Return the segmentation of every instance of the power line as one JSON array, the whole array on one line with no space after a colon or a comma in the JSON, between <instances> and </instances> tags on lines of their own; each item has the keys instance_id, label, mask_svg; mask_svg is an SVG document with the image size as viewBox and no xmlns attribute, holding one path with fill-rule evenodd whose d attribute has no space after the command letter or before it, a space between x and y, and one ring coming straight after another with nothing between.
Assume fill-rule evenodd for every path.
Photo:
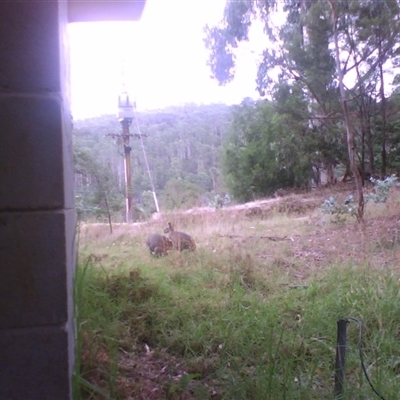
<instances>
[{"instance_id":1,"label":"power line","mask_svg":"<svg viewBox=\"0 0 400 400\"><path fill-rule=\"evenodd\" d=\"M143 140L138 121L136 112L136 108L134 106L134 113L136 125L141 144L142 149L146 167L150 182L150 183L152 190L153 197L156 209L156 210L159 214L160 211L154 185L146 153Z\"/></svg>"}]
</instances>

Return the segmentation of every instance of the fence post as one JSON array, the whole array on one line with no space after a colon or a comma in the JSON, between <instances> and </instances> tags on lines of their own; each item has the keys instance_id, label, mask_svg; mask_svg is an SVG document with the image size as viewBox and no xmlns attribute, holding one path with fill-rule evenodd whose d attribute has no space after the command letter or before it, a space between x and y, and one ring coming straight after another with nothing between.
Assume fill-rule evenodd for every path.
<instances>
[{"instance_id":1,"label":"fence post","mask_svg":"<svg viewBox=\"0 0 400 400\"><path fill-rule=\"evenodd\" d=\"M334 399L342 399L344 392L344 376L345 362L346 340L346 332L348 320L346 319L339 319L337 322L337 342L336 351L335 372L335 376Z\"/></svg>"}]
</instances>

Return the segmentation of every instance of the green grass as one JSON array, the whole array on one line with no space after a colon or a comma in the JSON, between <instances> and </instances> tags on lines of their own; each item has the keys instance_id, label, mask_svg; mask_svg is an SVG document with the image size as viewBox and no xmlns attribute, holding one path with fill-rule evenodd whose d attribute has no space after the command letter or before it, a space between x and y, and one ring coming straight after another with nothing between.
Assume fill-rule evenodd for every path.
<instances>
[{"instance_id":1,"label":"green grass","mask_svg":"<svg viewBox=\"0 0 400 400\"><path fill-rule=\"evenodd\" d=\"M212 255L200 250L197 254L183 253L162 259L142 261L140 256L112 270L100 267L101 261L81 262L77 270L75 289L77 309L78 343L78 360L75 399L141 399L143 382L140 378L140 368L148 368L146 352L175 364L179 361L180 374L169 367L170 375L156 377L151 383L159 389L159 399L332 399L337 319L351 317L362 319L364 326L363 345L368 372L373 383L386 399L397 399L400 388L399 364L400 342L399 276L387 270L370 269L368 265L331 265L306 287L293 288L279 283L279 268L274 270L268 282L247 256ZM348 349L346 363L346 399L373 399L374 395L361 372L358 350L358 325L351 321L348 325ZM128 369L123 363L127 354L139 361Z\"/></svg>"}]
</instances>

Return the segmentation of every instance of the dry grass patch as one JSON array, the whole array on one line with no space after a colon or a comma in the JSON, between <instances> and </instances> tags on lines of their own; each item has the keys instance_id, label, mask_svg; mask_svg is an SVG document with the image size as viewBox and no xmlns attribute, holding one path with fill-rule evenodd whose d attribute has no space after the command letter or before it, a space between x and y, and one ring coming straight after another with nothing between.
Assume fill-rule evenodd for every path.
<instances>
[{"instance_id":1,"label":"dry grass patch","mask_svg":"<svg viewBox=\"0 0 400 400\"><path fill-rule=\"evenodd\" d=\"M184 269L190 271L193 266L200 265L215 268L215 265L229 265L234 258L250 255L249 266L269 279L274 273L280 273L285 279L304 282L321 271L329 264L351 260L362 262L368 261L371 265L376 267L399 261L398 252L399 233L400 195L394 190L386 204L376 204L368 203L366 210L366 222L364 226L359 226L350 218L340 224L331 224L329 215L322 214L319 209L300 215L281 214L275 211L270 218L248 218L239 211L237 206L220 210L208 210L203 214L179 213L161 214L157 220L146 223L128 225L124 224L115 225L113 234L109 233L107 225L96 224L92 226L86 225L81 226L81 256L86 258L90 255L105 268L129 267L133 261L155 268L166 268L171 271ZM168 222L172 222L178 230L189 233L196 242L198 249L194 254L171 252L164 260L154 260L150 256L144 243L148 235L155 232L162 233ZM267 200L265 204L276 204L287 202L307 202L302 194L296 201L291 197ZM309 202L322 204L321 197L313 198ZM339 191L339 195L345 198L348 193Z\"/></svg>"}]
</instances>

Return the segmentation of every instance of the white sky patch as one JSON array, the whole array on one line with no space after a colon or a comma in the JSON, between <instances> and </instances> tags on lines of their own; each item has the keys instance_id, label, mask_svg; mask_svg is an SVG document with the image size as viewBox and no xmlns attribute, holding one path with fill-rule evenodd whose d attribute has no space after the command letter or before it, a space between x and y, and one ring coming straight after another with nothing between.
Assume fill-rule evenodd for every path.
<instances>
[{"instance_id":1,"label":"white sky patch","mask_svg":"<svg viewBox=\"0 0 400 400\"><path fill-rule=\"evenodd\" d=\"M136 99L138 110L153 109L192 102L205 104L222 102L229 104L236 104L246 97L258 98L255 81L259 56L267 41L260 26L255 26L257 41L252 34L251 41L241 45L237 54L236 76L233 82L223 87L218 86L217 81L210 79L211 71L206 65L208 53L203 41L204 35L203 29L206 24L214 25L222 18L225 0L147 0L141 20L137 22L78 23L69 25L71 72L71 103L73 118L78 119L105 114L116 113L118 96L124 79L131 98Z\"/></svg>"}]
</instances>

